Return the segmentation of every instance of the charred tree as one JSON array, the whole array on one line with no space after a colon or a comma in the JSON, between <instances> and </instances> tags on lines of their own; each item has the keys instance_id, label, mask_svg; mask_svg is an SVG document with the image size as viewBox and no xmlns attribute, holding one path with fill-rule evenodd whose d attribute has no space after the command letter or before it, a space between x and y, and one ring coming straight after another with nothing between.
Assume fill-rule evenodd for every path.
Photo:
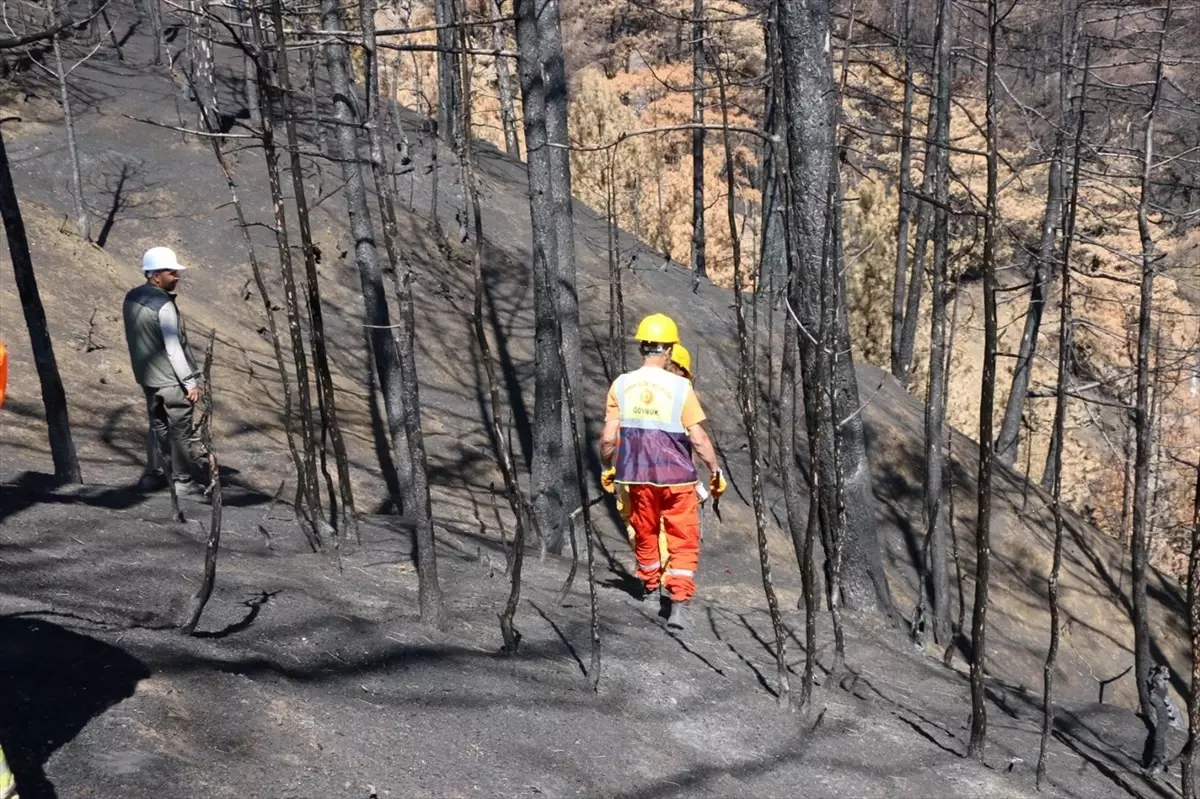
<instances>
[{"instance_id":1,"label":"charred tree","mask_svg":"<svg viewBox=\"0 0 1200 799\"><path fill-rule=\"evenodd\" d=\"M420 413L412 352L401 352L393 335L359 151L359 134L364 122L350 79L349 54L344 39L336 37L325 41L325 58L333 96L336 126L332 145L342 168L345 198L364 303L364 319L371 333L372 352L380 381L405 513L427 514L429 506L423 447L419 453L414 446L420 443ZM422 622L439 627L444 623L444 609L437 574L432 525L417 525L415 533L421 615ZM325 30L343 32L342 9L337 0L322 0L322 24ZM400 309L401 327L412 324L407 318L411 312L411 304Z\"/></svg>"},{"instance_id":2,"label":"charred tree","mask_svg":"<svg viewBox=\"0 0 1200 799\"><path fill-rule=\"evenodd\" d=\"M901 42L902 57L904 68L904 85L902 107L898 196L898 215L896 249L896 260L893 291L890 364L892 374L898 379L907 379L908 368L905 364L902 352L901 342L906 310L906 292L908 276L909 236L912 202L911 198L912 182L911 177L914 80L914 65L911 51L912 19L911 0L905 0L903 8L904 17Z\"/></svg>"},{"instance_id":3,"label":"charred tree","mask_svg":"<svg viewBox=\"0 0 1200 799\"><path fill-rule=\"evenodd\" d=\"M90 218L84 203L82 185L80 158L77 141L74 115L71 107L68 83L68 72L64 67L59 36L54 36L51 41L60 93L60 101L62 106L71 165L72 183L72 197L76 220L76 229L79 235L86 240L91 241L91 231Z\"/></svg>"},{"instance_id":4,"label":"charred tree","mask_svg":"<svg viewBox=\"0 0 1200 799\"><path fill-rule=\"evenodd\" d=\"M1 131L0 132L0 208L17 286L39 380L47 422L50 449L56 477L65 482L83 483L70 425L67 400L55 356L44 308L41 301L25 229Z\"/></svg>"},{"instance_id":5,"label":"charred tree","mask_svg":"<svg viewBox=\"0 0 1200 799\"><path fill-rule=\"evenodd\" d=\"M996 294L997 284L996 272L998 167L998 138L996 116L996 42L999 25L998 0L987 0L987 42L985 91L987 180L983 250L984 348L979 417L979 452L976 536L976 572L972 627L970 678L972 704L970 737L966 756L983 761L986 743L986 644L988 597L990 578L990 546L994 444L992 429L996 378L997 324Z\"/></svg>"},{"instance_id":6,"label":"charred tree","mask_svg":"<svg viewBox=\"0 0 1200 799\"><path fill-rule=\"evenodd\" d=\"M826 0L806 4L778 3L777 23L785 97L783 106L788 148L789 301L798 326L804 399L810 444L826 442L812 453L812 468L820 471L822 536L825 541L841 540L843 595L831 597L851 608L890 613L892 604L884 576L878 540L856 374L850 349L844 273L840 269L824 269L830 251L826 236L841 236L829 218L828 193L813 191L813 187L836 185L834 132L836 121L830 51L830 11ZM829 341L818 341L823 306L833 311L834 324L828 327ZM822 348L838 355L823 374L817 366ZM822 412L821 392L831 397Z\"/></svg>"},{"instance_id":7,"label":"charred tree","mask_svg":"<svg viewBox=\"0 0 1200 799\"><path fill-rule=\"evenodd\" d=\"M520 158L520 149L517 136L515 107L508 61L505 57L496 54L495 63L502 130L504 137L506 153L515 158ZM492 27L493 48L498 52L505 49L506 39L503 25L499 20L502 14L499 0L490 0L491 15L497 20Z\"/></svg>"},{"instance_id":8,"label":"charred tree","mask_svg":"<svg viewBox=\"0 0 1200 799\"><path fill-rule=\"evenodd\" d=\"M257 9L251 12L251 33L254 50L256 76L259 87L258 97L266 102L260 113L263 126L261 140L272 201L274 220L274 235L283 279L284 303L296 375L303 467L297 471L297 509L304 515L306 522L304 530L310 546L315 552L323 546L324 523L318 475L309 370L303 335L289 233L284 202L278 151L275 141L276 91L272 76L273 72L266 50L262 21Z\"/></svg>"},{"instance_id":9,"label":"charred tree","mask_svg":"<svg viewBox=\"0 0 1200 799\"><path fill-rule=\"evenodd\" d=\"M1188 613L1191 660L1190 686L1187 697L1188 721L1188 737L1182 755L1182 799L1196 799L1197 794L1195 782L1195 751L1200 742L1200 459L1196 465L1193 512L1187 584Z\"/></svg>"},{"instance_id":10,"label":"charred tree","mask_svg":"<svg viewBox=\"0 0 1200 799\"><path fill-rule=\"evenodd\" d=\"M704 170L704 149L705 145L704 110L705 52L704 0L693 0L691 28L692 81L692 122L695 127L691 132L692 166L692 232L690 258L693 292L698 289L700 279L706 277L706 252Z\"/></svg>"},{"instance_id":11,"label":"charred tree","mask_svg":"<svg viewBox=\"0 0 1200 799\"><path fill-rule=\"evenodd\" d=\"M456 5L454 0L434 0L435 19L437 27L437 66L438 100L437 118L439 139L452 147L456 137L461 104L467 100L458 67L459 54L457 53L455 28L457 21Z\"/></svg>"},{"instance_id":12,"label":"charred tree","mask_svg":"<svg viewBox=\"0 0 1200 799\"><path fill-rule=\"evenodd\" d=\"M950 94L952 69L950 44L951 4L949 0L939 0L935 39L935 106L933 184L935 203L932 210L933 256L931 295L930 369L924 423L924 493L923 516L926 533L926 555L922 590L930 590L932 595L934 638L944 646L950 639L951 609L947 563L946 521L942 506L943 493L943 437L945 429L946 403L945 383L949 363L946 345L946 287L949 260Z\"/></svg>"},{"instance_id":13,"label":"charred tree","mask_svg":"<svg viewBox=\"0 0 1200 799\"><path fill-rule=\"evenodd\" d=\"M201 418L198 426L201 442L206 452L210 478L208 489L211 507L210 521L206 544L204 570L201 584L190 599L180 632L185 635L192 635L211 596L215 583L222 519L222 499L219 466L212 435L212 421L213 407L211 373L216 329L209 333L203 365L203 380L201 384Z\"/></svg>"},{"instance_id":14,"label":"charred tree","mask_svg":"<svg viewBox=\"0 0 1200 799\"><path fill-rule=\"evenodd\" d=\"M275 57L275 74L278 85L278 102L284 120L297 221L305 267L305 281L313 364L316 376L322 437L322 454L325 450L324 439L328 435L334 454L344 521L348 521L353 532L357 535L357 522L347 453L339 424L326 344L323 312L315 250L311 230L307 193L303 178L299 137L292 105L292 91L281 0L272 0L271 12L274 29ZM329 491L331 506L337 501L332 486ZM330 522L337 526L336 514L331 511ZM364 3L363 17L369 14Z\"/></svg>"},{"instance_id":15,"label":"charred tree","mask_svg":"<svg viewBox=\"0 0 1200 799\"><path fill-rule=\"evenodd\" d=\"M740 239L736 216L736 190L724 72L718 64L715 70L719 89L722 114L722 137L727 196L727 218L732 245L733 289L739 348L739 392L742 420L747 437L751 470L751 496L755 519L761 576L775 640L774 652L779 682L778 702L785 707L791 703L790 684L786 656L786 639L772 577L768 551L766 512L763 494L758 428L758 384L757 361L748 328L744 305ZM697 0L697 11L701 10L701 0Z\"/></svg>"},{"instance_id":16,"label":"charred tree","mask_svg":"<svg viewBox=\"0 0 1200 799\"><path fill-rule=\"evenodd\" d=\"M1057 375L1053 437L1061 441L1067 410L1067 375L1071 345L1072 311L1071 307L1070 260L1078 203L1081 143L1085 120L1090 56L1086 57L1075 128L1070 200L1063 226L1063 245L1060 263L1060 301ZM1054 524L1054 542L1051 570L1048 580L1048 597L1050 616L1050 639L1044 666L1043 718L1036 775L1037 788L1041 788L1046 775L1046 762L1049 740L1054 727L1055 714L1054 699L1054 676L1060 639L1059 579L1061 570L1064 521L1062 502L1061 448L1055 450L1054 479L1051 491L1051 502ZM1065 95L1067 80L1065 74L1061 79L1060 91Z\"/></svg>"},{"instance_id":17,"label":"charred tree","mask_svg":"<svg viewBox=\"0 0 1200 799\"><path fill-rule=\"evenodd\" d=\"M1131 540L1131 572L1135 669L1141 713L1152 721L1154 715L1149 688L1151 661L1146 574L1148 550L1148 530L1150 514L1150 466L1154 443L1152 435L1155 423L1150 404L1150 351L1153 335L1153 297L1155 277L1160 267L1161 254L1157 253L1150 222L1150 197L1154 164L1155 121L1163 82L1165 43L1172 7L1168 0L1158 44L1153 86L1147 111L1144 117L1140 191L1137 219L1141 250L1141 271L1136 355L1135 445L1134 486Z\"/></svg>"},{"instance_id":18,"label":"charred tree","mask_svg":"<svg viewBox=\"0 0 1200 799\"><path fill-rule=\"evenodd\" d=\"M569 530L563 479L564 412L561 369L570 367L559 360L556 331L561 318L565 354L578 353L578 312L573 313L574 323L563 317L563 296L568 291L560 283L567 270L561 262L570 261L570 300L574 301L574 265L570 210L569 173L565 111L566 91L559 37L545 41L546 34L558 34L558 0L516 0L518 65L521 86L531 214L535 324L535 397L532 466L532 485L535 528L541 533L543 549L561 553ZM560 253L560 226L565 226L571 253ZM566 178L565 205L561 183ZM572 385L583 384L571 374Z\"/></svg>"}]
</instances>

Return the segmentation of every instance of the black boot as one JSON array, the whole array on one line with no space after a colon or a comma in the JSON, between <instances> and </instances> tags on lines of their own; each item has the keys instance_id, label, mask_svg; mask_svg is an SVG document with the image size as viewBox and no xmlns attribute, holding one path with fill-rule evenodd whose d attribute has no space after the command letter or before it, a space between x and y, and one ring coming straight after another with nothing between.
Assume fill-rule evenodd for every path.
<instances>
[{"instance_id":1,"label":"black boot","mask_svg":"<svg viewBox=\"0 0 1200 799\"><path fill-rule=\"evenodd\" d=\"M686 631L691 629L692 624L688 607L689 602L685 600L681 601L672 600L670 606L670 611L667 620L667 628L677 630Z\"/></svg>"}]
</instances>

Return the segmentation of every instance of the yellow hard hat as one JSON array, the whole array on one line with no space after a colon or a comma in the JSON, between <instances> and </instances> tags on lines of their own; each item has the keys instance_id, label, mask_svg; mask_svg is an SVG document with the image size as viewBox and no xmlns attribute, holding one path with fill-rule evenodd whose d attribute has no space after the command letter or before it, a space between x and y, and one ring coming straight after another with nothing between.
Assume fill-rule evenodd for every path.
<instances>
[{"instance_id":1,"label":"yellow hard hat","mask_svg":"<svg viewBox=\"0 0 1200 799\"><path fill-rule=\"evenodd\" d=\"M675 343L672 348L671 362L680 368L690 376L692 373L690 352L686 349L682 343Z\"/></svg>"},{"instance_id":2,"label":"yellow hard hat","mask_svg":"<svg viewBox=\"0 0 1200 799\"><path fill-rule=\"evenodd\" d=\"M644 318L639 325L634 337L637 341L662 344L678 344L679 340L678 330L675 322L664 314L658 313Z\"/></svg>"}]
</instances>

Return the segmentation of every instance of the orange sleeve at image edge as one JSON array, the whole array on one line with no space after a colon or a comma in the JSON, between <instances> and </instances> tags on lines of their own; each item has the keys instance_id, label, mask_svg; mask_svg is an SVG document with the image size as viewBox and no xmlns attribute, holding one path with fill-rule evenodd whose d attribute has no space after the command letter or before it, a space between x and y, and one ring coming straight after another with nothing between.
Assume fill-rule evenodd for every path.
<instances>
[{"instance_id":1,"label":"orange sleeve at image edge","mask_svg":"<svg viewBox=\"0 0 1200 799\"><path fill-rule=\"evenodd\" d=\"M701 423L707 419L702 409L695 391L690 386L686 393L681 415L681 421L685 429Z\"/></svg>"}]
</instances>

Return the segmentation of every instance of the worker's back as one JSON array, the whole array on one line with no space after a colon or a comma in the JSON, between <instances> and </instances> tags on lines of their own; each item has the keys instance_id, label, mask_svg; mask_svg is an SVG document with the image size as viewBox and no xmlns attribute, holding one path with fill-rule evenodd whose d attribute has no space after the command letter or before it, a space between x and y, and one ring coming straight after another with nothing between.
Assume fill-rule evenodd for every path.
<instances>
[{"instance_id":1,"label":"worker's back","mask_svg":"<svg viewBox=\"0 0 1200 799\"><path fill-rule=\"evenodd\" d=\"M619 451L616 460L616 482L670 486L694 483L697 479L687 427L703 419L689 381L660 368L643 367L616 378L611 391L619 412L620 422Z\"/></svg>"}]
</instances>

